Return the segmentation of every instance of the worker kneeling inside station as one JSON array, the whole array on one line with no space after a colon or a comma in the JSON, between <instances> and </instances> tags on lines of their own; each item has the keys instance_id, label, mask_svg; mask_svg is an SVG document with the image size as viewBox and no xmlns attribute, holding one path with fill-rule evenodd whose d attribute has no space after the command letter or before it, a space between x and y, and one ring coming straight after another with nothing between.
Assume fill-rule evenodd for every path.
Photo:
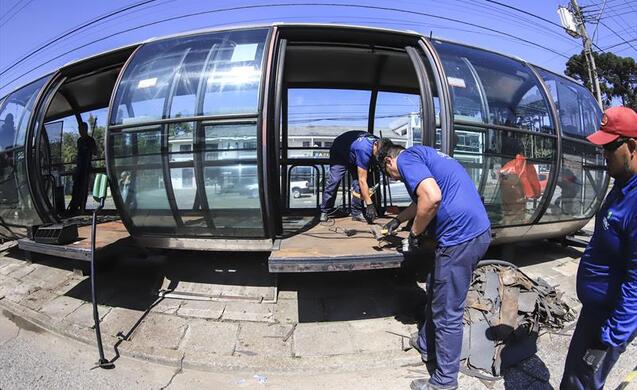
<instances>
[{"instance_id":1,"label":"worker kneeling inside station","mask_svg":"<svg viewBox=\"0 0 637 390\"><path fill-rule=\"evenodd\" d=\"M411 389L457 389L463 334L463 316L465 303L473 272L479 260L484 256L491 242L490 222L483 204L473 182L461 164L452 158L428 146L415 146L408 149L395 145L383 147L379 154L379 159L384 165L385 171L394 179L403 181L413 203L383 227L391 234L397 230L401 223L414 218L412 227L403 249L413 250L420 246L421 236L427 229L437 242L434 267L428 278L427 289L426 322L410 340L410 344L421 353L423 361L435 363L436 368L429 380L421 379L414 380L411 384Z\"/></svg>"}]
</instances>

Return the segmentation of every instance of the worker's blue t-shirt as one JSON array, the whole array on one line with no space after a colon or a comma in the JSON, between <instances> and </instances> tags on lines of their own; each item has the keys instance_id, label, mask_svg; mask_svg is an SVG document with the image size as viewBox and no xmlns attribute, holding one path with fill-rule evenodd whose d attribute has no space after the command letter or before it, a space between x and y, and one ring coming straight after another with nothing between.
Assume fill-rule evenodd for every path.
<instances>
[{"instance_id":1,"label":"worker's blue t-shirt","mask_svg":"<svg viewBox=\"0 0 637 390\"><path fill-rule=\"evenodd\" d=\"M330 151L330 156L333 163L339 163L344 165L348 165L352 167L359 167L369 171L372 160L372 149L374 143L378 138L364 131L350 131L340 135L334 140L333 145Z\"/></svg>"},{"instance_id":2,"label":"worker's blue t-shirt","mask_svg":"<svg viewBox=\"0 0 637 390\"><path fill-rule=\"evenodd\" d=\"M600 338L606 345L618 346L628 341L632 334L637 331L637 175L633 175L631 179L622 186L617 183L609 193L596 216L594 233L580 261L577 276L577 294L582 304L609 310L611 314L609 319L602 326Z\"/></svg>"},{"instance_id":3,"label":"worker's blue t-shirt","mask_svg":"<svg viewBox=\"0 0 637 390\"><path fill-rule=\"evenodd\" d=\"M426 146L414 146L400 153L397 159L397 166L407 190L413 201L417 202L416 189L421 182L428 178L433 178L441 189L442 199L436 215L429 225L428 229L438 242L440 246L452 246L465 242L478 236L490 228L490 222L483 204L472 180L460 163L445 154Z\"/></svg>"}]
</instances>

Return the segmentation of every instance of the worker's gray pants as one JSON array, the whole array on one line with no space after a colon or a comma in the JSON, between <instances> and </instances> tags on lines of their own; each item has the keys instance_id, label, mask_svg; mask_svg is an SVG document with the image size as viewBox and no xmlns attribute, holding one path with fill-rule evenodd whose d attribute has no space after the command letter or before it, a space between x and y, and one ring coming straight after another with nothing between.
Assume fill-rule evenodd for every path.
<instances>
[{"instance_id":1,"label":"worker's gray pants","mask_svg":"<svg viewBox=\"0 0 637 390\"><path fill-rule=\"evenodd\" d=\"M485 254L491 241L491 232L489 229L472 239L454 246L436 248L434 269L429 275L427 286L427 295L426 318L425 323L420 330L418 344L427 354L430 361L435 359L436 368L429 381L435 385L453 387L457 385L463 335L463 316L466 299L473 272L478 262Z\"/></svg>"}]
</instances>

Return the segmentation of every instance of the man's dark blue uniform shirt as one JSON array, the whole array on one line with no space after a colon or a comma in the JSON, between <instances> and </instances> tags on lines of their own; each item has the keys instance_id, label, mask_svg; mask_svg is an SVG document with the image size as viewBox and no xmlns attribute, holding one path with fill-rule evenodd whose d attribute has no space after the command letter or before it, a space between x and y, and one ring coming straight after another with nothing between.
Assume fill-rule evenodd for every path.
<instances>
[{"instance_id":1,"label":"man's dark blue uniform shirt","mask_svg":"<svg viewBox=\"0 0 637 390\"><path fill-rule=\"evenodd\" d=\"M637 328L637 174L633 176L623 187L616 183L609 193L596 217L594 233L580 261L577 277L577 289L578 297L583 304L611 311L611 315L602 327L600 338L606 345L619 346L628 341Z\"/></svg>"},{"instance_id":2,"label":"man's dark blue uniform shirt","mask_svg":"<svg viewBox=\"0 0 637 390\"><path fill-rule=\"evenodd\" d=\"M353 167L358 167L367 170L371 168L373 144L378 138L364 131L350 131L340 135L335 139L331 150L330 157L334 162Z\"/></svg>"},{"instance_id":3,"label":"man's dark blue uniform shirt","mask_svg":"<svg viewBox=\"0 0 637 390\"><path fill-rule=\"evenodd\" d=\"M397 166L407 190L413 201L417 202L416 188L426 178L434 178L441 190L442 198L439 208L435 217L431 222L428 229L434 236L440 246L451 246L459 244L474 238L486 231L490 226L490 222L483 204L472 180L459 162L443 153L426 146L414 146L400 153L397 159Z\"/></svg>"}]
</instances>

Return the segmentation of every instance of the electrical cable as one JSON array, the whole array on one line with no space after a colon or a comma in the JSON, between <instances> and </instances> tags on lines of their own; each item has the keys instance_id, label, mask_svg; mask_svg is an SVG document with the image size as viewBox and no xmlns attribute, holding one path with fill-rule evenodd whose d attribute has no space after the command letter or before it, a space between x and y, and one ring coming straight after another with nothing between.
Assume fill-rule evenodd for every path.
<instances>
[{"instance_id":1,"label":"electrical cable","mask_svg":"<svg viewBox=\"0 0 637 390\"><path fill-rule=\"evenodd\" d=\"M20 8L10 16L4 21L1 24L0 22L0 27L4 26L6 23L18 14L32 2L34 0L29 0ZM4 15L6 16L8 13ZM17 4L20 2L16 3ZM2 19L1 17L0 19Z\"/></svg>"},{"instance_id":2,"label":"electrical cable","mask_svg":"<svg viewBox=\"0 0 637 390\"><path fill-rule=\"evenodd\" d=\"M250 9L296 7L305 6L310 7L314 6L378 10L379 11L386 11L404 14L410 14L434 18L462 24L493 32L497 34L515 39L551 52L564 58L569 58L569 57L557 51L532 41L504 32L488 27L454 18L447 17L434 14L391 7L352 4L330 3L295 3L260 5L250 5L222 8L211 10L194 12L150 22L117 32L101 38L96 39L67 51L29 70L14 78L0 87L3 88L31 72L43 66L48 63L80 49L101 41L129 32L143 28L171 21L214 13L245 10ZM157 0L146 0L145 3Z\"/></svg>"},{"instance_id":3,"label":"electrical cable","mask_svg":"<svg viewBox=\"0 0 637 390\"><path fill-rule=\"evenodd\" d=\"M79 25L51 40L41 45L24 56L22 57L11 65L0 72L0 76L4 74L8 71L40 51L70 35L83 29L88 26L112 16L146 4L151 3L158 0L146 0L103 15Z\"/></svg>"}]
</instances>

